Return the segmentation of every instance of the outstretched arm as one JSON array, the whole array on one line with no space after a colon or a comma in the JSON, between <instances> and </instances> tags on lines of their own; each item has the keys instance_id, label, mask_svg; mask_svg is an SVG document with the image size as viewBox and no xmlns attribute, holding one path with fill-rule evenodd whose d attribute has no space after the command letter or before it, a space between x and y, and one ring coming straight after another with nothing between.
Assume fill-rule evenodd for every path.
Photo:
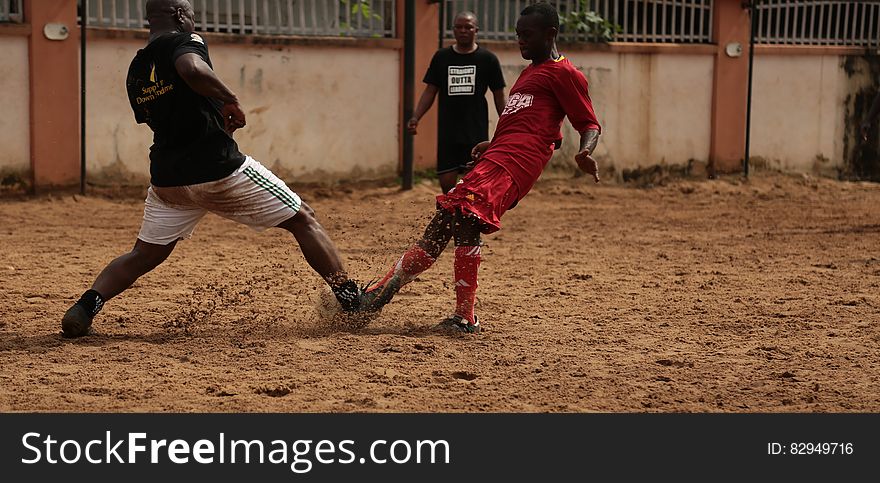
<instances>
[{"instance_id":1,"label":"outstretched arm","mask_svg":"<svg viewBox=\"0 0 880 483\"><path fill-rule=\"evenodd\" d=\"M175 62L175 67L178 73L194 92L200 95L217 99L223 103L222 113L226 131L230 134L237 129L246 126L245 115L236 96L216 75L209 65L196 53L186 53L177 58Z\"/></svg>"},{"instance_id":2,"label":"outstretched arm","mask_svg":"<svg viewBox=\"0 0 880 483\"><path fill-rule=\"evenodd\" d=\"M431 84L427 84L422 94L412 117L407 121L407 128L410 133L414 135L417 134L417 130L418 124L423 115L429 110L433 103L438 92L437 86Z\"/></svg>"},{"instance_id":3,"label":"outstretched arm","mask_svg":"<svg viewBox=\"0 0 880 483\"><path fill-rule=\"evenodd\" d=\"M861 125L860 129L863 140L867 141L869 132L871 125L880 113L880 93L878 93L873 102L868 114Z\"/></svg>"},{"instance_id":4,"label":"outstretched arm","mask_svg":"<svg viewBox=\"0 0 880 483\"><path fill-rule=\"evenodd\" d=\"M592 156L598 142L600 134L598 130L589 130L581 132L580 147L579 153L574 157L578 165L584 172L593 176L594 180L598 183L600 179L598 169L598 163Z\"/></svg>"}]
</instances>

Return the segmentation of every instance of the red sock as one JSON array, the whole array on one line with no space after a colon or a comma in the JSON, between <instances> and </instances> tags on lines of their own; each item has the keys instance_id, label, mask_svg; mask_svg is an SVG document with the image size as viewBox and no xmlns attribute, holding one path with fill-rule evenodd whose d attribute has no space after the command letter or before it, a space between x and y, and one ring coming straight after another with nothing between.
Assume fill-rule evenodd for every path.
<instances>
[{"instance_id":1,"label":"red sock","mask_svg":"<svg viewBox=\"0 0 880 483\"><path fill-rule=\"evenodd\" d=\"M465 318L472 323L474 322L474 310L475 298L478 285L477 281L478 271L481 260L481 246L458 246L455 250L454 270L456 298L456 308L455 313Z\"/></svg>"},{"instance_id":2,"label":"red sock","mask_svg":"<svg viewBox=\"0 0 880 483\"><path fill-rule=\"evenodd\" d=\"M374 286L378 287L383 286L393 275L400 275L402 281L401 286L405 285L415 279L420 274L426 270L434 263L435 259L433 258L419 246L416 244L406 251L379 283Z\"/></svg>"}]
</instances>

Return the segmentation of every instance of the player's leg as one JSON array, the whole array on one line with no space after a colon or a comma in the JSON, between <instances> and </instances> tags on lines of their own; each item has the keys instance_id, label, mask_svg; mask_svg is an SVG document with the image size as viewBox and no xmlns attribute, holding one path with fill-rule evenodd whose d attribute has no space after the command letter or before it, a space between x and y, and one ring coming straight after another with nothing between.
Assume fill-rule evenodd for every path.
<instances>
[{"instance_id":1,"label":"player's leg","mask_svg":"<svg viewBox=\"0 0 880 483\"><path fill-rule=\"evenodd\" d=\"M427 226L422 237L404 253L379 282L370 286L367 290L365 301L371 311L377 311L390 302L392 298L403 286L416 279L418 275L430 268L446 247L452 237L454 220L454 214L447 210L438 208L434 216Z\"/></svg>"},{"instance_id":2,"label":"player's leg","mask_svg":"<svg viewBox=\"0 0 880 483\"><path fill-rule=\"evenodd\" d=\"M138 239L131 251L114 259L102 270L93 284L65 314L62 319L62 329L64 337L80 337L88 334L93 319L101 309L106 301L114 297L132 285L138 278L152 270L166 260L176 245L176 241L163 245L151 244Z\"/></svg>"},{"instance_id":3,"label":"player's leg","mask_svg":"<svg viewBox=\"0 0 880 483\"><path fill-rule=\"evenodd\" d=\"M453 234L454 213L444 209L438 208L434 216L426 227L422 237L416 243L430 258L436 260L445 249Z\"/></svg>"},{"instance_id":4,"label":"player's leg","mask_svg":"<svg viewBox=\"0 0 880 483\"><path fill-rule=\"evenodd\" d=\"M456 306L454 314L439 324L444 328L451 328L470 333L480 333L480 325L474 313L474 308L476 297L478 272L481 260L481 234L482 224L476 217L460 212L456 217L454 228L455 255L454 264L454 274L456 298Z\"/></svg>"},{"instance_id":5,"label":"player's leg","mask_svg":"<svg viewBox=\"0 0 880 483\"><path fill-rule=\"evenodd\" d=\"M152 270L168 258L179 239L191 237L196 225L207 211L198 207L187 205L186 197L187 191L185 187L159 188L150 186L144 205L143 221L135 244L130 252L116 258L103 269L93 284L65 314L62 319L63 336L76 337L87 335L93 320L105 302L131 286L138 278ZM175 200L173 204L168 203L168 199Z\"/></svg>"},{"instance_id":6,"label":"player's leg","mask_svg":"<svg viewBox=\"0 0 880 483\"><path fill-rule=\"evenodd\" d=\"M252 158L248 157L242 166L234 173L226 178L199 186L198 192L203 205L220 216L245 224L258 231L273 227L281 228L293 234L307 262L327 283L345 311L354 311L360 307L361 290L354 281L349 278L336 247L323 227L316 219L314 210L302 201L300 197L267 168Z\"/></svg>"},{"instance_id":7,"label":"player's leg","mask_svg":"<svg viewBox=\"0 0 880 483\"><path fill-rule=\"evenodd\" d=\"M165 261L176 246L176 241L163 245L154 244L138 239L131 251L111 261L98 276L91 289L101 294L104 301L111 299L129 287L141 276L151 271Z\"/></svg>"},{"instance_id":8,"label":"player's leg","mask_svg":"<svg viewBox=\"0 0 880 483\"><path fill-rule=\"evenodd\" d=\"M441 189L444 194L448 193L455 185L458 179L458 170L454 170L438 174L438 178Z\"/></svg>"},{"instance_id":9,"label":"player's leg","mask_svg":"<svg viewBox=\"0 0 880 483\"><path fill-rule=\"evenodd\" d=\"M506 211L518 201L518 190L509 174L499 165L489 162L479 164L463 178L463 182L439 202L444 203L456 203L460 207L454 223L455 254L454 267L456 299L456 308L454 314L442 322L438 328L451 329L473 333L480 332L481 328L474 311L476 297L478 272L481 260L481 234L494 232L501 228L500 219Z\"/></svg>"},{"instance_id":10,"label":"player's leg","mask_svg":"<svg viewBox=\"0 0 880 483\"><path fill-rule=\"evenodd\" d=\"M277 225L293 234L307 262L316 273L320 275L331 288L345 311L351 311L359 308L359 302L360 291L355 282L349 278L337 249L325 230L315 217L315 213L313 209L303 202L298 212L292 217Z\"/></svg>"},{"instance_id":11,"label":"player's leg","mask_svg":"<svg viewBox=\"0 0 880 483\"><path fill-rule=\"evenodd\" d=\"M437 170L438 180L443 194L448 193L457 183L459 175L470 160L470 152L473 146L463 143L453 143L440 139L438 142L438 151Z\"/></svg>"}]
</instances>

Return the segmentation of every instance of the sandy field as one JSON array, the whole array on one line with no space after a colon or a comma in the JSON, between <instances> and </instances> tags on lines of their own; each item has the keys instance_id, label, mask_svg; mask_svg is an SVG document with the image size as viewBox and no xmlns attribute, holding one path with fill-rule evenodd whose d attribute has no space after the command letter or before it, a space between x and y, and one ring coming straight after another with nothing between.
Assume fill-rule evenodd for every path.
<instances>
[{"instance_id":1,"label":"sandy field","mask_svg":"<svg viewBox=\"0 0 880 483\"><path fill-rule=\"evenodd\" d=\"M505 229L485 239L477 309L485 329L479 336L437 334L430 328L454 308L451 249L424 276L405 288L369 327L352 332L333 325L314 308L326 289L302 258L292 236L278 229L259 233L209 214L191 239L180 243L167 262L106 305L95 321L96 335L76 340L60 338L60 317L109 260L131 249L140 224L143 199L138 196L62 195L0 201L0 412L879 412L880 398L880 185L758 172L752 179L674 180L647 189L612 183L594 185L585 178L545 180L504 219ZM419 235L433 212L435 185L421 184L407 193L391 187L337 187L302 191L339 247L352 274L362 282L382 274Z\"/></svg>"}]
</instances>

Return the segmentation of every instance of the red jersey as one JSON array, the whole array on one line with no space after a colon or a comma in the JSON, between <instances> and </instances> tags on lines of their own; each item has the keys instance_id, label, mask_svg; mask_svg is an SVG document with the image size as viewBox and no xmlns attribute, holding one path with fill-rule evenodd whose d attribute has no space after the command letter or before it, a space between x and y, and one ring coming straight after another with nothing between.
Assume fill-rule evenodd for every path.
<instances>
[{"instance_id":1,"label":"red jersey","mask_svg":"<svg viewBox=\"0 0 880 483\"><path fill-rule=\"evenodd\" d=\"M527 194L541 174L552 154L554 145L562 139L561 128L564 117L568 116L570 122L578 132L601 129L595 115L589 94L587 79L567 59L561 57L557 60L549 60L537 65L529 65L522 73L511 89L507 104L499 119L494 136L488 149L483 154L483 161L496 163L509 173L518 189L520 199Z\"/></svg>"}]
</instances>

